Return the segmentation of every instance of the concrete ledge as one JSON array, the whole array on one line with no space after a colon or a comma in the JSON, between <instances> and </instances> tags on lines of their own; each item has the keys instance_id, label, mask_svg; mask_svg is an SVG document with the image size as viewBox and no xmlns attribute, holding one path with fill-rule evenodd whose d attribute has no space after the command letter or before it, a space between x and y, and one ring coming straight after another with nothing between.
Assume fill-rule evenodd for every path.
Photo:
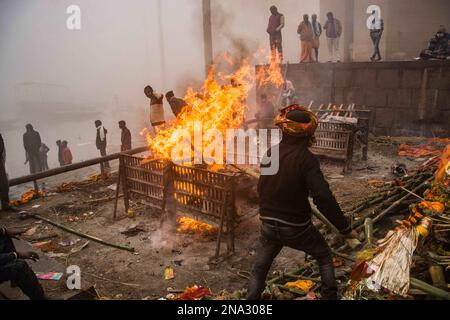
<instances>
[{"instance_id":1,"label":"concrete ledge","mask_svg":"<svg viewBox=\"0 0 450 320\"><path fill-rule=\"evenodd\" d=\"M407 132L413 135L450 135L450 119L448 115L450 110L450 60L442 61L418 61L398 61L376 62L327 63L289 64L287 79L292 81L299 97L299 103L307 105L313 100L315 106L332 103L337 105L354 103L360 106L365 106L373 111L373 132L389 135L403 135ZM277 96L278 91L271 88L257 88L257 94L264 91L273 97ZM263 66L259 65L257 69Z\"/></svg>"}]
</instances>

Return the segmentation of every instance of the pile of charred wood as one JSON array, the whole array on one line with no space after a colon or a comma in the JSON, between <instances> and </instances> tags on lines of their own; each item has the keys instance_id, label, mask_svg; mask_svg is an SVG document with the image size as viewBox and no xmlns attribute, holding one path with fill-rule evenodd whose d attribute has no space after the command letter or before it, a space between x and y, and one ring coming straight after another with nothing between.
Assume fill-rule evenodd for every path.
<instances>
[{"instance_id":1,"label":"pile of charred wood","mask_svg":"<svg viewBox=\"0 0 450 320\"><path fill-rule=\"evenodd\" d=\"M420 166L413 172L389 182L375 181L368 182L376 189L372 195L346 208L347 215L352 218L354 228L361 233L359 239L352 241L345 241L329 221L314 208L313 213L317 218L315 224L332 246L337 279L344 299L423 299L430 298L450 300L448 280L450 268L450 145L440 157L434 157ZM318 266L313 260L306 257L305 264L293 272L277 273L274 278L268 281L265 293L267 298L276 299L317 299L320 282Z\"/></svg>"}]
</instances>

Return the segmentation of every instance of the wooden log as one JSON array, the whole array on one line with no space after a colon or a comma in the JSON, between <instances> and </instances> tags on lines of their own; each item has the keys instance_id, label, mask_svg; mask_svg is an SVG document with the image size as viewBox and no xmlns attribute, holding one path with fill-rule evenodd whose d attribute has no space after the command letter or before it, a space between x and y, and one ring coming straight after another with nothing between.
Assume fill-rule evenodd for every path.
<instances>
[{"instance_id":1,"label":"wooden log","mask_svg":"<svg viewBox=\"0 0 450 320\"><path fill-rule=\"evenodd\" d=\"M116 197L116 196L111 196L113 197L105 197L97 199L88 200L84 203L89 204L95 204L104 202L108 202L115 199ZM124 196L122 195L118 195L117 197L120 198Z\"/></svg>"},{"instance_id":2,"label":"wooden log","mask_svg":"<svg viewBox=\"0 0 450 320\"><path fill-rule=\"evenodd\" d=\"M93 241L104 245L112 247L117 249L124 250L131 252L135 252L135 249L130 247L120 245L108 242L105 241L96 237L85 234L60 224L38 215L28 215L28 217L31 217L35 219L44 221L56 227L65 231L76 235Z\"/></svg>"},{"instance_id":3,"label":"wooden log","mask_svg":"<svg viewBox=\"0 0 450 320\"><path fill-rule=\"evenodd\" d=\"M120 185L122 177L122 173L123 169L122 163L120 163L119 167L119 171L117 180L116 189L114 206L113 215L113 216L114 221L117 217L117 211L119 195ZM122 162L121 160L120 162Z\"/></svg>"},{"instance_id":4,"label":"wooden log","mask_svg":"<svg viewBox=\"0 0 450 320\"><path fill-rule=\"evenodd\" d=\"M269 286L277 282L282 280L286 275L293 276L294 276L298 275L311 266L312 266L312 262L308 262L306 263L298 269L296 271L285 274L275 277L270 280L267 281L266 285Z\"/></svg>"},{"instance_id":5,"label":"wooden log","mask_svg":"<svg viewBox=\"0 0 450 320\"><path fill-rule=\"evenodd\" d=\"M373 224L372 219L368 218L367 218L364 223L365 231L366 243L368 247L371 247L373 244Z\"/></svg>"},{"instance_id":6,"label":"wooden log","mask_svg":"<svg viewBox=\"0 0 450 320\"><path fill-rule=\"evenodd\" d=\"M410 280L410 284L412 288L418 289L434 297L446 300L450 300L450 292L445 291L415 278L411 278Z\"/></svg>"},{"instance_id":7,"label":"wooden log","mask_svg":"<svg viewBox=\"0 0 450 320\"><path fill-rule=\"evenodd\" d=\"M148 147L143 147L134 149L121 153L117 153L106 156L93 159L56 168L46 171L30 175L20 177L9 180L9 186L14 186L54 176L68 172L91 166L101 163L117 159L119 158L121 154L127 154L129 155L141 153L148 151Z\"/></svg>"},{"instance_id":8,"label":"wooden log","mask_svg":"<svg viewBox=\"0 0 450 320\"><path fill-rule=\"evenodd\" d=\"M315 216L325 225L337 236L341 238L343 237L341 233L339 231L323 214L312 204L311 205L312 214Z\"/></svg>"},{"instance_id":9,"label":"wooden log","mask_svg":"<svg viewBox=\"0 0 450 320\"><path fill-rule=\"evenodd\" d=\"M407 194L398 200L396 201L386 209L376 216L373 220L374 224L381 220L385 216L389 213L393 211L405 200L412 196L409 192ZM417 193L421 189L428 183L430 179L427 179L412 191L413 193Z\"/></svg>"},{"instance_id":10,"label":"wooden log","mask_svg":"<svg viewBox=\"0 0 450 320\"><path fill-rule=\"evenodd\" d=\"M353 262L357 261L355 260L357 259L349 255L344 254L336 250L332 250L332 252L334 255L349 261Z\"/></svg>"},{"instance_id":11,"label":"wooden log","mask_svg":"<svg viewBox=\"0 0 450 320\"><path fill-rule=\"evenodd\" d=\"M429 272L434 286L441 289L447 289L448 286L446 280L443 266L435 264L433 264L429 266Z\"/></svg>"}]
</instances>

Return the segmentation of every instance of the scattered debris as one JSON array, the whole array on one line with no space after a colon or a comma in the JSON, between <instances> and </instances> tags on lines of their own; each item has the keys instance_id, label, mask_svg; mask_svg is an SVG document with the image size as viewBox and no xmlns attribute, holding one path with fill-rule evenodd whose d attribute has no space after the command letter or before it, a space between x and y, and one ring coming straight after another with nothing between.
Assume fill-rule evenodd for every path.
<instances>
[{"instance_id":1,"label":"scattered debris","mask_svg":"<svg viewBox=\"0 0 450 320\"><path fill-rule=\"evenodd\" d=\"M53 240L49 240L47 241L37 242L33 244L33 247L36 249L40 250L44 252L47 252L54 251L55 247L55 244L51 241Z\"/></svg>"},{"instance_id":2,"label":"scattered debris","mask_svg":"<svg viewBox=\"0 0 450 320\"><path fill-rule=\"evenodd\" d=\"M164 279L166 280L170 280L174 279L174 271L172 267L171 266L167 266L164 270Z\"/></svg>"},{"instance_id":3,"label":"scattered debris","mask_svg":"<svg viewBox=\"0 0 450 320\"><path fill-rule=\"evenodd\" d=\"M33 226L21 235L29 237L35 234L39 226Z\"/></svg>"},{"instance_id":4,"label":"scattered debris","mask_svg":"<svg viewBox=\"0 0 450 320\"><path fill-rule=\"evenodd\" d=\"M31 190L24 192L19 200L14 200L9 203L13 206L20 206L28 203L31 201L40 197L45 197L45 193L40 191L38 192L37 192L34 190Z\"/></svg>"},{"instance_id":5,"label":"scattered debris","mask_svg":"<svg viewBox=\"0 0 450 320\"><path fill-rule=\"evenodd\" d=\"M126 235L128 237L133 237L143 232L147 232L144 225L143 224L139 224L137 225L131 226L124 230L119 233Z\"/></svg>"},{"instance_id":6,"label":"scattered debris","mask_svg":"<svg viewBox=\"0 0 450 320\"><path fill-rule=\"evenodd\" d=\"M82 240L78 238L79 239L70 240L60 241L58 244L64 247L71 246L72 246Z\"/></svg>"},{"instance_id":7,"label":"scattered debris","mask_svg":"<svg viewBox=\"0 0 450 320\"><path fill-rule=\"evenodd\" d=\"M408 156L416 158L420 158L434 156L440 156L442 153L442 149L438 147L436 147L432 145L426 145L421 147L419 146L413 146L405 144L402 144L399 149L399 155L402 156Z\"/></svg>"},{"instance_id":8,"label":"scattered debris","mask_svg":"<svg viewBox=\"0 0 450 320\"><path fill-rule=\"evenodd\" d=\"M79 189L80 183L78 182L66 182L64 183L63 183L59 186L56 188L56 192L59 193L65 193L74 191Z\"/></svg>"},{"instance_id":9,"label":"scattered debris","mask_svg":"<svg viewBox=\"0 0 450 320\"><path fill-rule=\"evenodd\" d=\"M298 280L294 282L287 282L285 285L286 287L293 288L300 290L304 292L309 292L314 285L314 282L310 280Z\"/></svg>"},{"instance_id":10,"label":"scattered debris","mask_svg":"<svg viewBox=\"0 0 450 320\"><path fill-rule=\"evenodd\" d=\"M96 237L85 234L72 229L55 222L41 216L37 215L26 215L26 217L30 217L32 218L41 220L46 222L65 231L96 242L104 245L127 251L134 252L134 248L129 247L116 244L105 241Z\"/></svg>"},{"instance_id":11,"label":"scattered debris","mask_svg":"<svg viewBox=\"0 0 450 320\"><path fill-rule=\"evenodd\" d=\"M403 177L407 175L408 173L408 171L406 165L402 163L396 163L392 166L391 170L392 174L393 174L398 177Z\"/></svg>"},{"instance_id":12,"label":"scattered debris","mask_svg":"<svg viewBox=\"0 0 450 320\"><path fill-rule=\"evenodd\" d=\"M209 296L213 296L212 295L211 289L200 286L195 285L195 286L187 288L186 289L185 291L174 298L176 300L181 300L185 301L190 300L200 300Z\"/></svg>"},{"instance_id":13,"label":"scattered debris","mask_svg":"<svg viewBox=\"0 0 450 320\"><path fill-rule=\"evenodd\" d=\"M36 275L39 280L51 280L58 281L62 278L63 274L64 273L54 272L35 272Z\"/></svg>"}]
</instances>

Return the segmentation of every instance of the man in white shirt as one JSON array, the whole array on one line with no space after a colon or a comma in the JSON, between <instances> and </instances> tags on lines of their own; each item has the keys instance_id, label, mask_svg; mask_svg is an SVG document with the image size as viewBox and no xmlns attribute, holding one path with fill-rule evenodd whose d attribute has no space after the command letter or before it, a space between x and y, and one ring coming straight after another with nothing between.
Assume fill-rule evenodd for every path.
<instances>
[{"instance_id":1,"label":"man in white shirt","mask_svg":"<svg viewBox=\"0 0 450 320\"><path fill-rule=\"evenodd\" d=\"M381 19L375 18L375 11L373 12L374 18L371 24L370 32L370 36L372 40L374 47L374 52L371 58L371 61L379 61L382 59L381 56L379 46L384 29L384 23L383 19Z\"/></svg>"}]
</instances>

